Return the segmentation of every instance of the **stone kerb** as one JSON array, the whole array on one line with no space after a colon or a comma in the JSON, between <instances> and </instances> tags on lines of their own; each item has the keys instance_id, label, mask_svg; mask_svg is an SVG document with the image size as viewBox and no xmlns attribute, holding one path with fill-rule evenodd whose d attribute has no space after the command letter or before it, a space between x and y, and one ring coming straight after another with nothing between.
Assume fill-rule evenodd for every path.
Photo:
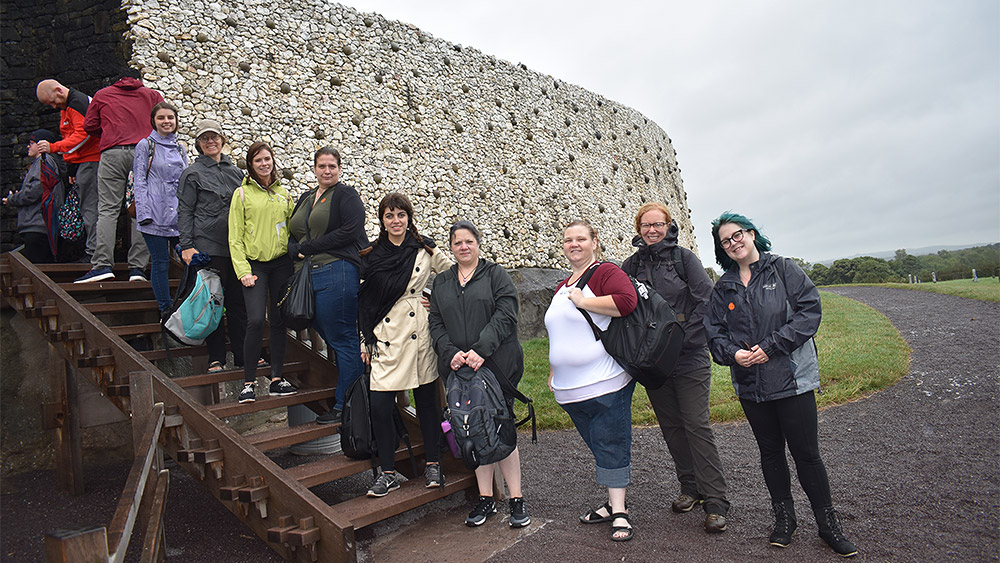
<instances>
[{"instance_id":1,"label":"stone kerb","mask_svg":"<svg viewBox=\"0 0 1000 563\"><path fill-rule=\"evenodd\" d=\"M357 187L369 210L368 233L378 232L374 215L382 195L399 190L413 198L420 228L441 241L455 219L472 219L484 232L484 255L508 267L565 267L561 251L562 226L583 216L596 226L608 256L620 260L632 253L633 213L644 201L665 200L681 227L680 243L697 252L676 154L666 133L637 111L560 80L429 35L415 27L320 0L306 0L280 5L262 0L237 0L223 3L200 0L125 0L133 49L132 64L143 71L145 81L180 106L181 136L190 135L195 120L208 117L222 121L235 158L240 164L251 141L262 139L272 144L287 186L297 193L313 185L312 154L319 146L332 145L344 154L344 181Z\"/></svg>"}]
</instances>

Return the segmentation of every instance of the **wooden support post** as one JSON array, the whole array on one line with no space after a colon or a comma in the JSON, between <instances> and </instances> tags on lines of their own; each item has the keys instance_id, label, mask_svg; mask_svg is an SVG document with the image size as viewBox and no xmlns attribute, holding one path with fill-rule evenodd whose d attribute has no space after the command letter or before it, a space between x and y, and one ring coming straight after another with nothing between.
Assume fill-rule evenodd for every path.
<instances>
[{"instance_id":1,"label":"wooden support post","mask_svg":"<svg viewBox=\"0 0 1000 563\"><path fill-rule=\"evenodd\" d=\"M136 457L140 455L149 446L143 443L149 422L153 415L152 373L146 372L130 372L128 378L132 415L133 450ZM146 535L154 534L157 538L156 543L161 548L153 551L157 558L153 561L165 561L166 554L164 533L161 520L155 523L155 496L158 488L147 485L143 491L139 511L139 520ZM163 469L165 462L162 448L156 444L149 475L155 476ZM154 533L150 527L155 525L159 528ZM166 479L164 475L159 476Z\"/></svg>"},{"instance_id":2,"label":"wooden support post","mask_svg":"<svg viewBox=\"0 0 1000 563\"><path fill-rule=\"evenodd\" d=\"M45 535L45 545L46 563L108 562L108 550L106 530L103 526L77 530L59 530Z\"/></svg>"},{"instance_id":3,"label":"wooden support post","mask_svg":"<svg viewBox=\"0 0 1000 563\"><path fill-rule=\"evenodd\" d=\"M82 442L80 425L79 406L76 371L70 362L65 362L65 376L58 379L56 386L62 414L61 424L56 430L56 468L59 485L61 489L75 496L81 495L84 491L82 457Z\"/></svg>"}]
</instances>

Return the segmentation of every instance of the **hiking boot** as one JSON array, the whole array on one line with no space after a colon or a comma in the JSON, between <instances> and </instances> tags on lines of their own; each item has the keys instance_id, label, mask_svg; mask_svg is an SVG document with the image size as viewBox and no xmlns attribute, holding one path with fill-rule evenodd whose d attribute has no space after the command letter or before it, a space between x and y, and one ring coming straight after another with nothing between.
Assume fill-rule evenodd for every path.
<instances>
[{"instance_id":1,"label":"hiking boot","mask_svg":"<svg viewBox=\"0 0 1000 563\"><path fill-rule=\"evenodd\" d=\"M719 533L723 532L727 529L725 516L718 514L710 513L706 515L704 526L706 533Z\"/></svg>"},{"instance_id":2,"label":"hiking boot","mask_svg":"<svg viewBox=\"0 0 1000 563\"><path fill-rule=\"evenodd\" d=\"M337 423L341 422L342 410L338 408L334 407L325 413L321 414L316 419L317 424L326 424Z\"/></svg>"},{"instance_id":3,"label":"hiking boot","mask_svg":"<svg viewBox=\"0 0 1000 563\"><path fill-rule=\"evenodd\" d=\"M523 497L512 498L509 501L510 514L509 525L512 528L520 528L529 525L531 521L526 509Z\"/></svg>"},{"instance_id":4,"label":"hiking boot","mask_svg":"<svg viewBox=\"0 0 1000 563\"><path fill-rule=\"evenodd\" d=\"M246 383L243 388L239 395L239 403L245 403L254 402L256 396L254 383Z\"/></svg>"},{"instance_id":5,"label":"hiking boot","mask_svg":"<svg viewBox=\"0 0 1000 563\"><path fill-rule=\"evenodd\" d=\"M298 390L284 379L271 381L269 388L269 394L276 396L285 396L295 394Z\"/></svg>"},{"instance_id":6,"label":"hiking boot","mask_svg":"<svg viewBox=\"0 0 1000 563\"><path fill-rule=\"evenodd\" d=\"M373 498L382 497L386 495L390 492L399 488L400 484L395 472L381 472L377 477L372 485L367 492L367 496Z\"/></svg>"},{"instance_id":7,"label":"hiking boot","mask_svg":"<svg viewBox=\"0 0 1000 563\"><path fill-rule=\"evenodd\" d=\"M149 281L144 274L143 269L135 268L130 268L129 273L129 282L147 282Z\"/></svg>"},{"instance_id":8,"label":"hiking boot","mask_svg":"<svg viewBox=\"0 0 1000 563\"><path fill-rule=\"evenodd\" d=\"M852 557L858 553L856 546L844 536L839 520L839 515L833 507L825 507L814 512L818 527L819 536L839 555L843 557Z\"/></svg>"},{"instance_id":9,"label":"hiking boot","mask_svg":"<svg viewBox=\"0 0 1000 563\"><path fill-rule=\"evenodd\" d=\"M478 502L465 521L466 525L472 527L479 526L486 522L489 516L497 512L493 497L480 496Z\"/></svg>"},{"instance_id":10,"label":"hiking boot","mask_svg":"<svg viewBox=\"0 0 1000 563\"><path fill-rule=\"evenodd\" d=\"M774 546L785 548L791 543L792 536L797 527L797 523L795 518L793 500L787 500L779 502L772 502L772 506L775 518L775 522L773 530L769 537L769 543Z\"/></svg>"},{"instance_id":11,"label":"hiking boot","mask_svg":"<svg viewBox=\"0 0 1000 563\"><path fill-rule=\"evenodd\" d=\"M686 494L682 494L674 500L671 505L672 511L676 513L685 513L690 511L697 505L702 504L705 500Z\"/></svg>"},{"instance_id":12,"label":"hiking boot","mask_svg":"<svg viewBox=\"0 0 1000 563\"><path fill-rule=\"evenodd\" d=\"M102 281L107 280L114 280L115 277L111 267L103 267L101 268L94 268L79 278L75 279L73 283L85 283Z\"/></svg>"},{"instance_id":13,"label":"hiking boot","mask_svg":"<svg viewBox=\"0 0 1000 563\"><path fill-rule=\"evenodd\" d=\"M425 467L425 472L426 488L434 488L443 487L444 481L440 465L436 463L434 464L427 464Z\"/></svg>"}]
</instances>

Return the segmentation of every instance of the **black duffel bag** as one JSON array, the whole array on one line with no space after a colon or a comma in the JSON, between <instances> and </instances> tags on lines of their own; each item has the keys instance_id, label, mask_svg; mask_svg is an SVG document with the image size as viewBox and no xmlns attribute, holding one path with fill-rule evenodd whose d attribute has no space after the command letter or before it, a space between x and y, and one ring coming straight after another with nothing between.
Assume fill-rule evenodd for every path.
<instances>
[{"instance_id":1,"label":"black duffel bag","mask_svg":"<svg viewBox=\"0 0 1000 563\"><path fill-rule=\"evenodd\" d=\"M291 277L284 296L278 304L280 308L286 327L296 331L308 328L313 320L315 312L315 298L311 278L311 258L306 258L300 270Z\"/></svg>"}]
</instances>

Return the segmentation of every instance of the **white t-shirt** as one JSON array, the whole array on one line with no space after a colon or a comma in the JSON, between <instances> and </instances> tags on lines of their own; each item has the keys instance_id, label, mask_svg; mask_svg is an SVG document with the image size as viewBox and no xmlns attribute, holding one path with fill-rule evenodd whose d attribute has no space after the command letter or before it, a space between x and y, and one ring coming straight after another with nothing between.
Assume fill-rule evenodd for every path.
<instances>
[{"instance_id":1,"label":"white t-shirt","mask_svg":"<svg viewBox=\"0 0 1000 563\"><path fill-rule=\"evenodd\" d=\"M571 287L562 286L556 291L544 318L549 337L549 359L553 372L552 386L557 404L580 402L620 390L630 382L631 378L624 370L606 351L602 343L596 339L588 322L568 297ZM606 330L612 317L590 312L590 316L601 330ZM582 289L584 297L596 297L588 285Z\"/></svg>"}]
</instances>

